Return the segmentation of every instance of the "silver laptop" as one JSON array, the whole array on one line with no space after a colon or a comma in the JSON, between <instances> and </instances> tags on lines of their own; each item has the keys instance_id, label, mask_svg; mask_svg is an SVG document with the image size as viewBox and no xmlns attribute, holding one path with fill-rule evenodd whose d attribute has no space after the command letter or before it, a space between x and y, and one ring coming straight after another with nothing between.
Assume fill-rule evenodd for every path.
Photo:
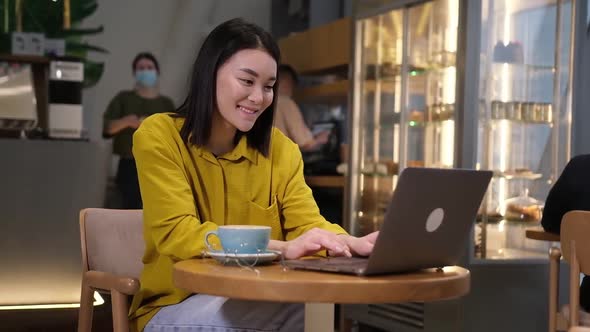
<instances>
[{"instance_id":1,"label":"silver laptop","mask_svg":"<svg viewBox=\"0 0 590 332\"><path fill-rule=\"evenodd\" d=\"M292 268L362 275L408 272L428 268L436 268L457 264L464 253L471 228L474 223L478 209L486 191L492 175L492 171L483 171L456 169L407 168L401 174L384 218L383 224L371 255L367 258L355 257L351 258L341 257L314 259L286 260L286 264Z\"/></svg>"}]
</instances>

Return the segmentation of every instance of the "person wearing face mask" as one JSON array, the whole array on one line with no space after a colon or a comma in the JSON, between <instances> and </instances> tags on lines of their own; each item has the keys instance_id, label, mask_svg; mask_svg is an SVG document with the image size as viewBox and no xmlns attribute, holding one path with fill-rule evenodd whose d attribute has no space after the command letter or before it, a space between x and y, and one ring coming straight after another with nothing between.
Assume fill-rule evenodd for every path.
<instances>
[{"instance_id":1,"label":"person wearing face mask","mask_svg":"<svg viewBox=\"0 0 590 332\"><path fill-rule=\"evenodd\" d=\"M132 152L132 135L146 117L156 113L171 112L175 110L172 100L159 92L158 81L160 72L159 65L153 54L147 52L143 52L136 55L132 63L132 71L135 78L135 86L133 90L125 90L120 92L111 100L103 117L103 138L113 138L113 153L119 156L119 161L116 178L116 183L122 197L122 208L129 209L142 209L142 202L139 187L135 162Z\"/></svg>"}]
</instances>

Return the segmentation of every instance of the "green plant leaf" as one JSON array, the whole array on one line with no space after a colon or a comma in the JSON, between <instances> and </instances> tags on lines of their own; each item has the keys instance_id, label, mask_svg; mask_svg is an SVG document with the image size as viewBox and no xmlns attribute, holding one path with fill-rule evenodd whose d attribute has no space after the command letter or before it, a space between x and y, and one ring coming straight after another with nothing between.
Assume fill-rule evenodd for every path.
<instances>
[{"instance_id":1,"label":"green plant leaf","mask_svg":"<svg viewBox=\"0 0 590 332\"><path fill-rule=\"evenodd\" d=\"M98 4L93 4L93 6L91 6L84 8L80 8L80 10L76 11L76 19L72 21L72 24L76 24L81 22L86 18L92 15L97 10L98 6Z\"/></svg>"},{"instance_id":2,"label":"green plant leaf","mask_svg":"<svg viewBox=\"0 0 590 332\"><path fill-rule=\"evenodd\" d=\"M104 69L104 63L86 60L88 52L109 53L106 49L99 46L91 45L83 41L83 36L102 33L104 29L102 25L95 28L77 28L78 24L88 17L95 13L98 8L98 0L75 0L70 2L70 11L71 29L63 30L63 13L64 5L62 0L55 1L45 0L23 0L23 32L41 32L48 38L57 38L64 39L66 43L66 55L78 57L84 61L85 67L85 78L84 87L94 86L101 77ZM16 30L16 21L15 12L16 0L0 0L0 52L10 53L11 33ZM6 5L9 13L8 22L3 22Z\"/></svg>"},{"instance_id":3,"label":"green plant leaf","mask_svg":"<svg viewBox=\"0 0 590 332\"><path fill-rule=\"evenodd\" d=\"M72 24L81 22L86 18L90 16L96 11L98 7L98 3L94 0L79 0L75 1L72 1L70 5L70 15Z\"/></svg>"},{"instance_id":4,"label":"green plant leaf","mask_svg":"<svg viewBox=\"0 0 590 332\"><path fill-rule=\"evenodd\" d=\"M96 62L88 60L84 60L84 80L83 84L85 88L91 87L97 84L101 77L104 71L104 63L100 62Z\"/></svg>"},{"instance_id":5,"label":"green plant leaf","mask_svg":"<svg viewBox=\"0 0 590 332\"><path fill-rule=\"evenodd\" d=\"M100 26L96 28L78 29L74 29L62 30L57 32L52 36L48 36L51 38L68 38L74 36L81 36L98 34L103 32L104 30L104 26Z\"/></svg>"},{"instance_id":6,"label":"green plant leaf","mask_svg":"<svg viewBox=\"0 0 590 332\"><path fill-rule=\"evenodd\" d=\"M101 47L88 44L84 42L76 42L67 40L66 43L66 53L71 54L69 53L84 54L85 59L85 55L88 51L92 51L100 53L107 54L109 53L109 51Z\"/></svg>"}]
</instances>

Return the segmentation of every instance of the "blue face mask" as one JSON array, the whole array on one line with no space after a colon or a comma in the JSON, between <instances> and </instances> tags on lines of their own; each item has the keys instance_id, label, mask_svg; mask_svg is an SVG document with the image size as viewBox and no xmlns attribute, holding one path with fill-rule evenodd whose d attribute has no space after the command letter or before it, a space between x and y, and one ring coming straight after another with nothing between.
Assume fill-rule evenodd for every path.
<instances>
[{"instance_id":1,"label":"blue face mask","mask_svg":"<svg viewBox=\"0 0 590 332\"><path fill-rule=\"evenodd\" d=\"M136 81L137 81L139 85L146 87L153 87L156 85L158 77L156 70L138 70L135 74Z\"/></svg>"}]
</instances>

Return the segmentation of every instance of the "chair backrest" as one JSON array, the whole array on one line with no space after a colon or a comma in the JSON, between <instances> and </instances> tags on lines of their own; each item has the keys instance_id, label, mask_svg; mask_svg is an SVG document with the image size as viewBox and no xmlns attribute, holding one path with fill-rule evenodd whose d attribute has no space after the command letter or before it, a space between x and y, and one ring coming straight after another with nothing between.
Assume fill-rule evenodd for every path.
<instances>
[{"instance_id":1,"label":"chair backrest","mask_svg":"<svg viewBox=\"0 0 590 332\"><path fill-rule=\"evenodd\" d=\"M575 210L566 213L562 218L560 234L562 254L564 259L569 263L570 267L569 296L569 326L575 326L579 325L579 315L578 311L580 293L579 295L580 273L590 274L590 242L586 240L590 234L590 211L585 211Z\"/></svg>"},{"instance_id":2,"label":"chair backrest","mask_svg":"<svg viewBox=\"0 0 590 332\"><path fill-rule=\"evenodd\" d=\"M574 258L573 255L575 255L575 260L579 266L580 273L590 274L590 241L587 240L590 236L590 211L583 211L575 210L567 213L562 217L561 232L561 244L563 257L567 262L571 264ZM576 248L573 250L572 245Z\"/></svg>"},{"instance_id":3,"label":"chair backrest","mask_svg":"<svg viewBox=\"0 0 590 332\"><path fill-rule=\"evenodd\" d=\"M80 223L83 267L85 272L93 270L107 272L117 276L139 278L143 267L142 258L145 248L143 236L143 210L124 210L93 208L80 211Z\"/></svg>"}]
</instances>

